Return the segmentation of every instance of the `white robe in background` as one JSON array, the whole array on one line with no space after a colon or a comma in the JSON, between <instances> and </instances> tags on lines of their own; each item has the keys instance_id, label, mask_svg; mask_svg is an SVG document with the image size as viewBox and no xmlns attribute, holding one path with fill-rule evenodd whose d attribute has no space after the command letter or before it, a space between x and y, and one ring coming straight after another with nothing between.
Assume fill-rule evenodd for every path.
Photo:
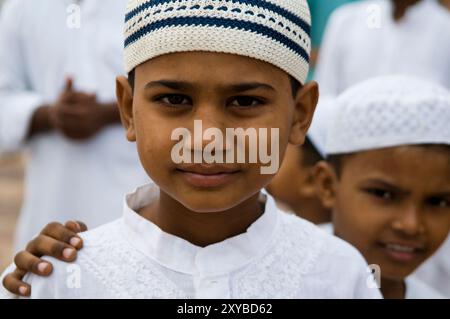
<instances>
[{"instance_id":1,"label":"white robe in background","mask_svg":"<svg viewBox=\"0 0 450 319\"><path fill-rule=\"evenodd\" d=\"M137 210L158 200L159 190L155 185L146 185L126 197L122 218L81 235L84 241L84 246L74 263L68 264L49 257L44 258L53 264L54 270L50 277L44 278L29 274L24 278L32 287L32 298L246 298L381 298L378 289L369 288L367 284L370 275L363 257L352 246L337 238L326 234L313 224L294 216L290 216L278 210L272 197L261 194L261 200L265 205L265 213L249 227L245 233L203 248L194 245L183 239L164 232L154 224L137 214Z\"/></svg>"},{"instance_id":2,"label":"white robe in background","mask_svg":"<svg viewBox=\"0 0 450 319\"><path fill-rule=\"evenodd\" d=\"M29 240L51 221L81 220L93 227L120 217L122 195L136 186L149 181L139 162L135 145L126 141L124 129L119 124L107 127L87 142L74 142L57 133L40 134L25 142L25 138L33 112L42 104L54 102L63 88L66 76L73 76L75 89L96 93L100 102L108 103L115 102L115 76L124 74L122 61L123 41L122 29L127 0L109 0L107 5L101 0L80 1L80 10L70 6L74 2L66 0L42 0L36 1L15 0L5 3L1 11L0 36L0 152L9 152L23 149L27 150L29 160L26 171L24 200L16 234L15 249L23 249ZM78 20L81 28L71 28Z\"/></svg>"},{"instance_id":3,"label":"white robe in background","mask_svg":"<svg viewBox=\"0 0 450 319\"><path fill-rule=\"evenodd\" d=\"M321 47L315 75L320 87L321 95L338 95L351 86L360 82L377 76L395 74L413 75L439 83L450 89L450 12L433 0L425 0L409 8L401 21L395 22L392 16L393 7L391 0L368 0L345 5L334 12L329 20Z\"/></svg>"}]
</instances>

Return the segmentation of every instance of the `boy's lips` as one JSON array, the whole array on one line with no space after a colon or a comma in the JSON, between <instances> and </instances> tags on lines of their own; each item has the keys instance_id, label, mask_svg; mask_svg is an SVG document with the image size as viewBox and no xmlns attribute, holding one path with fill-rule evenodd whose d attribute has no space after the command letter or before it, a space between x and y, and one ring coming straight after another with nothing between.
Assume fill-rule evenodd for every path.
<instances>
[{"instance_id":1,"label":"boy's lips","mask_svg":"<svg viewBox=\"0 0 450 319\"><path fill-rule=\"evenodd\" d=\"M221 186L229 182L234 178L236 174L240 172L240 169L233 167L229 165L207 164L187 164L178 166L177 167L176 171L182 174L185 180L190 184L197 187L216 187Z\"/></svg>"},{"instance_id":2,"label":"boy's lips","mask_svg":"<svg viewBox=\"0 0 450 319\"><path fill-rule=\"evenodd\" d=\"M420 243L414 242L415 243L409 242L410 243L398 241L385 241L383 242L378 242L378 244L388 256L391 259L397 262L408 263L419 257L425 252L425 245Z\"/></svg>"}]
</instances>

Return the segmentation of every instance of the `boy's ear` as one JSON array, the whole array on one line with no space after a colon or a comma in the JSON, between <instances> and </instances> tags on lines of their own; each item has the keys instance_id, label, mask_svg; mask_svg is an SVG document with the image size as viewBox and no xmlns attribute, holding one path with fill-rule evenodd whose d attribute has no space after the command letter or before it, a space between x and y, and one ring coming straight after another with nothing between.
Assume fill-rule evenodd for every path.
<instances>
[{"instance_id":1,"label":"boy's ear","mask_svg":"<svg viewBox=\"0 0 450 319\"><path fill-rule=\"evenodd\" d=\"M305 197L310 197L317 196L316 184L315 179L315 167L311 167L307 168L305 167L301 167L306 171L305 174L305 180L304 178L302 185L301 183L300 193Z\"/></svg>"},{"instance_id":2,"label":"boy's ear","mask_svg":"<svg viewBox=\"0 0 450 319\"><path fill-rule=\"evenodd\" d=\"M314 178L316 190L317 195L321 201L324 207L329 210L333 210L336 200L337 189L339 181L335 171L326 161L319 161L314 168Z\"/></svg>"},{"instance_id":3,"label":"boy's ear","mask_svg":"<svg viewBox=\"0 0 450 319\"><path fill-rule=\"evenodd\" d=\"M133 112L133 92L128 80L125 76L118 76L116 79L116 93L121 120L122 124L126 130L126 136L129 141L132 142L136 141L136 136L134 123Z\"/></svg>"},{"instance_id":4,"label":"boy's ear","mask_svg":"<svg viewBox=\"0 0 450 319\"><path fill-rule=\"evenodd\" d=\"M318 84L314 81L308 83L300 88L295 99L295 104L294 116L292 126L291 133L289 137L289 142L294 145L301 145L304 143L306 134L311 124L313 118L314 112L318 102L319 97L319 93Z\"/></svg>"}]
</instances>

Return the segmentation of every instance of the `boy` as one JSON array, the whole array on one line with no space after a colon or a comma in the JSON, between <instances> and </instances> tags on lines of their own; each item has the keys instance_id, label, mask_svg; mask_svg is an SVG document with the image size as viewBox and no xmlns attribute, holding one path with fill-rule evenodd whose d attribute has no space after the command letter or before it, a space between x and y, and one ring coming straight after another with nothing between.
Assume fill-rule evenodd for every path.
<instances>
[{"instance_id":1,"label":"boy","mask_svg":"<svg viewBox=\"0 0 450 319\"><path fill-rule=\"evenodd\" d=\"M231 161L226 164L214 162L188 163L173 157L174 149L183 142L183 156L200 154L211 143L194 135L194 142L173 140L174 132L186 132L178 128L195 129L194 120L202 120L203 127L224 129L237 127L259 129L278 128L278 133L258 140L260 144L282 155L288 143L302 145L319 96L316 83L303 84L308 72L309 33L310 19L306 1L217 1L214 5L200 0L168 1L133 1L129 3L126 16L125 63L129 78L117 77L118 104L128 140L136 142L142 165L155 184L145 185L125 197L123 218L82 235L84 247L68 275L65 263L47 257L53 264L53 273L48 279L29 274L26 280L32 287L31 298L315 298L378 298L378 292L365 285L368 279L365 261L351 246L322 232L313 225L296 217L278 213L272 198L259 192L270 182L273 174L261 174L262 160L255 163ZM213 146L214 155L231 152L228 142ZM245 154L253 152L245 143Z\"/></svg>"},{"instance_id":2,"label":"boy","mask_svg":"<svg viewBox=\"0 0 450 319\"><path fill-rule=\"evenodd\" d=\"M424 284L409 276L438 249L447 237L450 227L450 130L448 124L450 120L450 94L446 89L419 79L402 76L391 76L373 79L355 86L344 93L338 99L327 137L326 150L328 163L322 162L317 166L316 179L323 204L332 209L334 234L354 245L364 256L369 264L379 265L381 273L381 290L385 298L439 298L440 295Z\"/></svg>"},{"instance_id":3,"label":"boy","mask_svg":"<svg viewBox=\"0 0 450 319\"><path fill-rule=\"evenodd\" d=\"M325 157L326 130L329 125L329 115L334 98L321 97L315 111L313 120L306 139L304 145L300 147L289 145L286 151L282 166L267 188L268 192L277 200L277 205L281 208L285 207L285 211L291 211L298 216L306 219L316 224L328 223L331 219L330 210L324 207L319 198L316 190L314 170L316 164ZM17 270L10 269L11 273L5 277L4 287L12 293L18 295L28 295L30 289L29 285L22 281L25 272L31 272L41 276L48 276L52 270L52 266L39 258L44 255L49 255L63 261L70 262L76 259L76 250L82 248L82 239L75 233L87 230L87 226L81 222L70 221L63 225L58 223L51 223L44 228L41 234L28 244L27 249L17 254L15 260Z\"/></svg>"}]
</instances>

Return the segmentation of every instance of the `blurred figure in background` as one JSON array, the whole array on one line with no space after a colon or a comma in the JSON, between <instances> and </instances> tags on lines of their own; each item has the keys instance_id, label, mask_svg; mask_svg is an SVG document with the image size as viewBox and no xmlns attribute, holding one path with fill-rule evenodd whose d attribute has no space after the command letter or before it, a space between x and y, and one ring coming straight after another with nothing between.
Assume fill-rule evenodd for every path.
<instances>
[{"instance_id":1,"label":"blurred figure in background","mask_svg":"<svg viewBox=\"0 0 450 319\"><path fill-rule=\"evenodd\" d=\"M450 11L450 0L441 0L439 1L441 4L442 5Z\"/></svg>"},{"instance_id":2,"label":"blurred figure in background","mask_svg":"<svg viewBox=\"0 0 450 319\"><path fill-rule=\"evenodd\" d=\"M362 0L308 0L308 4L311 10L312 22L311 32L312 44L311 60L310 77L312 78L314 74L314 68L320 48L320 47L325 29L328 20L333 11L344 4Z\"/></svg>"},{"instance_id":3,"label":"blurred figure in background","mask_svg":"<svg viewBox=\"0 0 450 319\"><path fill-rule=\"evenodd\" d=\"M375 76L385 75L398 73L419 76L441 84L448 88L450 87L450 23L450 13L436 0L368 0L343 6L334 12L329 21L322 44L315 76L320 86L321 94L337 95L352 85Z\"/></svg>"},{"instance_id":4,"label":"blurred figure in background","mask_svg":"<svg viewBox=\"0 0 450 319\"><path fill-rule=\"evenodd\" d=\"M275 198L280 209L306 219L316 224L326 223L331 221L331 211L323 205L316 191L315 172L316 164L325 159L325 149L326 135L329 119L329 112L335 99L327 97L321 97L315 111L314 117L305 142L304 146L288 146L284 159L279 171L267 188L268 192Z\"/></svg>"},{"instance_id":5,"label":"blurred figure in background","mask_svg":"<svg viewBox=\"0 0 450 319\"><path fill-rule=\"evenodd\" d=\"M26 148L29 152L29 160L27 168L25 197L16 233L16 248L21 248L46 224L51 221L82 220L92 227L117 218L116 212L121 211L121 195L136 185L147 182L146 176L140 167L135 147L126 141L115 100L115 76L124 73L122 66L122 29L126 0L109 1L106 7L102 1L43 0L39 1L12 0L5 3L1 11L0 33L0 152L11 152Z\"/></svg>"},{"instance_id":6,"label":"blurred figure in background","mask_svg":"<svg viewBox=\"0 0 450 319\"><path fill-rule=\"evenodd\" d=\"M308 136L303 146L289 146L286 151L285 157L279 171L267 188L268 192L275 198L280 209L286 212L293 213L316 224L325 223L330 221L330 215L328 210L324 208L317 196L313 176L314 167L322 158Z\"/></svg>"}]
</instances>

